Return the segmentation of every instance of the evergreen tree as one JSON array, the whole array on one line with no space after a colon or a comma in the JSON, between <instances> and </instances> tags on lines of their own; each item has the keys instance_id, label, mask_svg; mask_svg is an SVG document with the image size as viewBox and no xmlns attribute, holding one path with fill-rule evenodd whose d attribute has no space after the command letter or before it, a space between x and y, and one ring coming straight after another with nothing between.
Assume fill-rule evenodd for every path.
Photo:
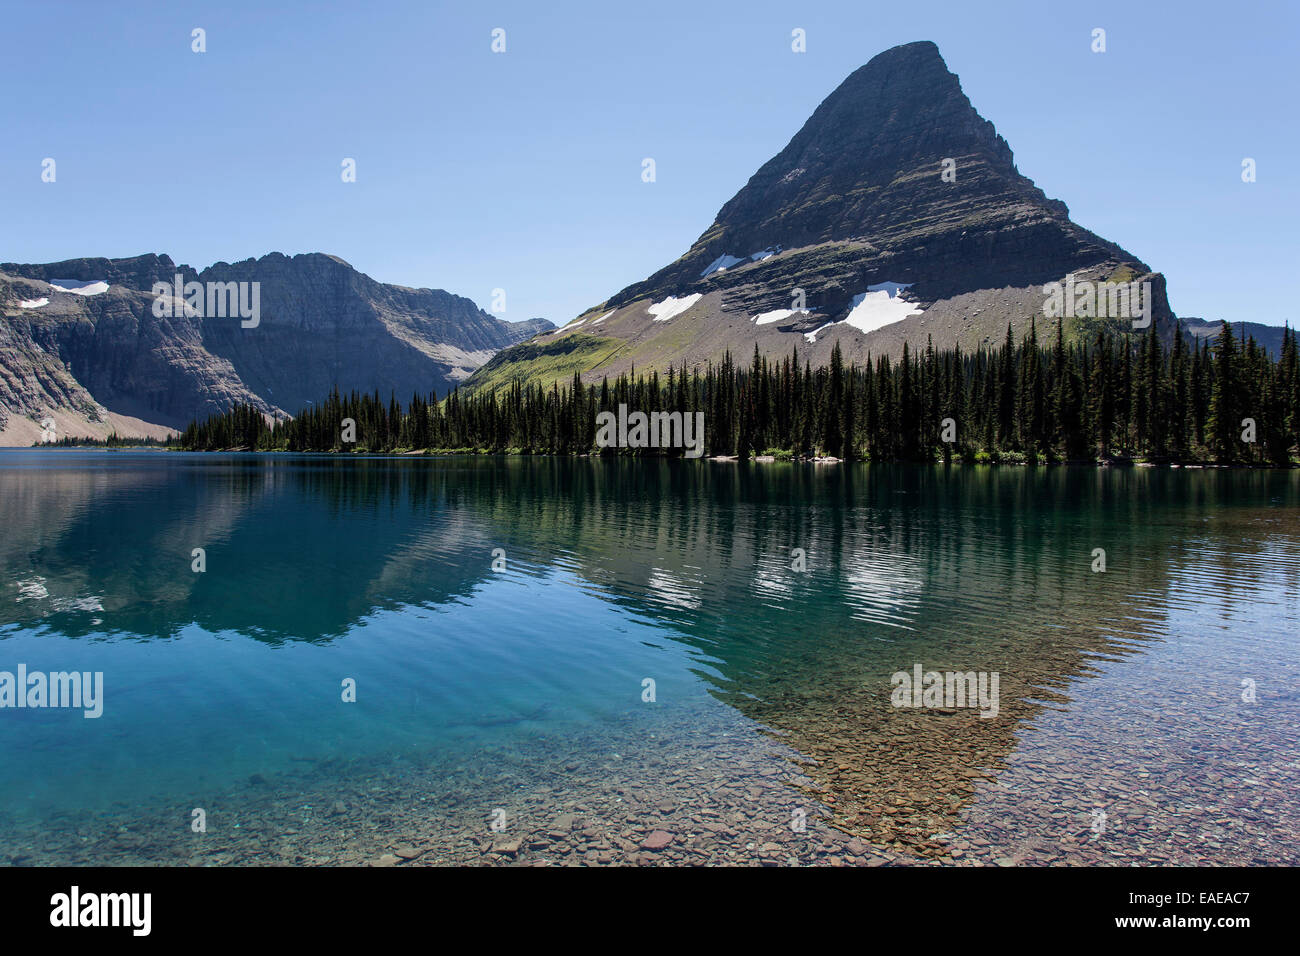
<instances>
[{"instance_id":1,"label":"evergreen tree","mask_svg":"<svg viewBox=\"0 0 1300 956\"><path fill-rule=\"evenodd\" d=\"M1219 463L1230 463L1239 460L1238 430L1240 426L1239 401L1236 362L1236 342L1229 322L1224 321L1217 340L1215 350L1207 427L1207 437L1211 452Z\"/></svg>"}]
</instances>

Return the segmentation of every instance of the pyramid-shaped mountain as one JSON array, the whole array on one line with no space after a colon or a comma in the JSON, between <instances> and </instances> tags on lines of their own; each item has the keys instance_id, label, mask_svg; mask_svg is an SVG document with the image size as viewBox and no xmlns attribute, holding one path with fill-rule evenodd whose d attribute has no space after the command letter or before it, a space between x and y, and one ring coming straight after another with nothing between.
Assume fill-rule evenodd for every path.
<instances>
[{"instance_id":1,"label":"pyramid-shaped mountain","mask_svg":"<svg viewBox=\"0 0 1300 956\"><path fill-rule=\"evenodd\" d=\"M826 363L836 342L851 361L901 350L904 342L968 349L1001 342L1009 322L1020 336L1035 316L1044 330L1056 322L1045 314L1044 285L1074 275L1077 280L1150 281L1152 329L1166 336L1173 329L1162 278L1129 252L1071 222L1066 204L1048 197L1016 168L1010 147L975 110L933 43L924 40L889 49L853 73L823 102L784 149L761 167L682 257L555 330L498 354L469 383L499 387L514 378L550 381L581 372L588 381L636 368L696 367L730 353L743 359L757 346L770 355L787 356L794 346L815 365ZM1094 324L1087 317L1066 319L1067 334L1081 334Z\"/></svg>"}]
</instances>

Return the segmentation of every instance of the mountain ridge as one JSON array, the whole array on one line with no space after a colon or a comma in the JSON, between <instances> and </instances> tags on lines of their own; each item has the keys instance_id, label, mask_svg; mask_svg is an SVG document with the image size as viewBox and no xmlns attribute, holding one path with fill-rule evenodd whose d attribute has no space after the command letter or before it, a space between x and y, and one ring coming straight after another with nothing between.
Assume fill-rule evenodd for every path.
<instances>
[{"instance_id":1,"label":"mountain ridge","mask_svg":"<svg viewBox=\"0 0 1300 956\"><path fill-rule=\"evenodd\" d=\"M512 324L485 312L467 298L445 291L380 283L333 254L308 253L291 256L275 252L233 263L217 262L200 270L154 253L118 259L87 257L38 264L0 263L0 444L30 444L41 436L41 421L53 420L56 436L104 437L110 432L159 438L195 419L246 403L273 417L294 414L333 389L394 393L404 402L413 394L446 393L502 348L555 326L538 318ZM199 315L172 296L157 310L156 284L172 289L178 275L183 283L257 283L259 317L246 328L238 316Z\"/></svg>"}]
</instances>

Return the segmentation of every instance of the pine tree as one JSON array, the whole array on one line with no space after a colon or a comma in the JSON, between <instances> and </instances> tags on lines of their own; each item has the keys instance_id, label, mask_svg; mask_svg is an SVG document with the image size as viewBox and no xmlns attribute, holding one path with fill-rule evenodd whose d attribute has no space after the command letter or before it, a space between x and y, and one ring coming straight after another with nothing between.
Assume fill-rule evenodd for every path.
<instances>
[{"instance_id":1,"label":"pine tree","mask_svg":"<svg viewBox=\"0 0 1300 956\"><path fill-rule=\"evenodd\" d=\"M1216 342L1207 426L1208 442L1212 453L1218 462L1227 464L1239 460L1240 456L1237 438L1240 418L1238 406L1238 384L1236 365L1236 342L1229 322L1224 321Z\"/></svg>"}]
</instances>

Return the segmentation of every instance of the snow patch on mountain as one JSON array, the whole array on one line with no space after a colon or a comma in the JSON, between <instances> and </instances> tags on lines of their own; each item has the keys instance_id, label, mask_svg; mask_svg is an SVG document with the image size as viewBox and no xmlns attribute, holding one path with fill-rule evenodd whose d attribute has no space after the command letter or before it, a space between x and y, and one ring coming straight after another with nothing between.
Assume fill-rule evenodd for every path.
<instances>
[{"instance_id":1,"label":"snow patch on mountain","mask_svg":"<svg viewBox=\"0 0 1300 956\"><path fill-rule=\"evenodd\" d=\"M849 315L841 321L866 333L919 314L923 311L912 303L904 301L899 293L908 286L894 283L882 283L877 286L868 286L868 291L855 297Z\"/></svg>"},{"instance_id":2,"label":"snow patch on mountain","mask_svg":"<svg viewBox=\"0 0 1300 956\"><path fill-rule=\"evenodd\" d=\"M891 298L896 297L903 291L911 287L914 283L898 283L890 281L874 284L870 284L866 287L869 293L883 291L887 292Z\"/></svg>"},{"instance_id":3,"label":"snow patch on mountain","mask_svg":"<svg viewBox=\"0 0 1300 956\"><path fill-rule=\"evenodd\" d=\"M696 293L680 299L671 295L662 302L650 306L647 311L654 317L654 321L667 321L683 313L689 309L702 298L702 293Z\"/></svg>"},{"instance_id":4,"label":"snow patch on mountain","mask_svg":"<svg viewBox=\"0 0 1300 956\"><path fill-rule=\"evenodd\" d=\"M735 257L728 254L721 255L702 271L701 278L705 278L717 272L722 272L736 265L748 262L757 262L773 256L781 251L780 246L773 248L765 248L746 257Z\"/></svg>"},{"instance_id":5,"label":"snow patch on mountain","mask_svg":"<svg viewBox=\"0 0 1300 956\"><path fill-rule=\"evenodd\" d=\"M809 342L816 342L816 334L832 325L847 324L865 333L874 331L912 316L922 314L923 310L915 305L902 299L901 292L910 287L911 283L884 282L867 286L868 291L855 296L848 315L838 323L831 323L805 335Z\"/></svg>"},{"instance_id":6,"label":"snow patch on mountain","mask_svg":"<svg viewBox=\"0 0 1300 956\"><path fill-rule=\"evenodd\" d=\"M52 288L65 292L85 296L90 296L104 293L109 289L109 285L106 281L98 280L55 279L48 281Z\"/></svg>"},{"instance_id":7,"label":"snow patch on mountain","mask_svg":"<svg viewBox=\"0 0 1300 956\"><path fill-rule=\"evenodd\" d=\"M732 266L746 261L745 259L734 257L727 254L723 254L713 261L701 274L701 278L707 277L716 272L724 271Z\"/></svg>"},{"instance_id":8,"label":"snow patch on mountain","mask_svg":"<svg viewBox=\"0 0 1300 956\"><path fill-rule=\"evenodd\" d=\"M784 320L797 314L801 314L805 315L810 314L810 310L804 309L800 310L784 309L779 309L763 313L752 317L752 321L757 325L764 325L773 323Z\"/></svg>"},{"instance_id":9,"label":"snow patch on mountain","mask_svg":"<svg viewBox=\"0 0 1300 956\"><path fill-rule=\"evenodd\" d=\"M20 308L25 309L31 309L43 307L49 303L48 297L42 297L34 300L21 300L19 304Z\"/></svg>"}]
</instances>

